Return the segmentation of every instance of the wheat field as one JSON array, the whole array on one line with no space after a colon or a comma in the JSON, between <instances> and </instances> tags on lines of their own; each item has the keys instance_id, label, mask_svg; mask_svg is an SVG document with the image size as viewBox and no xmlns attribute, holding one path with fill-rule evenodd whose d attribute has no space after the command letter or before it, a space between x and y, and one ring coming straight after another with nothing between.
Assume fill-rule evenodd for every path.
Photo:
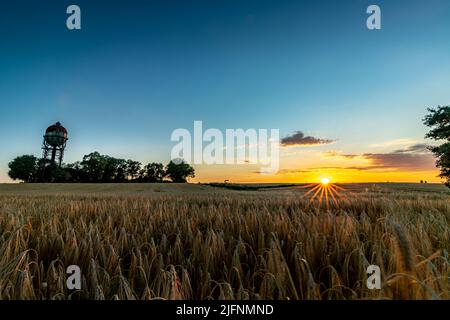
<instances>
[{"instance_id":1,"label":"wheat field","mask_svg":"<svg viewBox=\"0 0 450 320\"><path fill-rule=\"evenodd\" d=\"M329 207L309 200L303 187L276 188L272 190L250 191L227 190L203 185L132 185L0 185L0 299L450 299L450 193L440 185L350 185ZM82 273L82 289L73 291L66 288L66 267L74 264L80 266ZM368 290L366 268L370 265L379 265L382 273L382 290Z\"/></svg>"}]
</instances>

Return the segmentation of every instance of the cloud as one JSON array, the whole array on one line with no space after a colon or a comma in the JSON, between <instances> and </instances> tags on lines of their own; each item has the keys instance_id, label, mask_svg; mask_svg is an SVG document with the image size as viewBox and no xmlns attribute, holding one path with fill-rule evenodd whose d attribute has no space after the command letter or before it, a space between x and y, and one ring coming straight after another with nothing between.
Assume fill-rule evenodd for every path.
<instances>
[{"instance_id":1,"label":"cloud","mask_svg":"<svg viewBox=\"0 0 450 320\"><path fill-rule=\"evenodd\" d=\"M418 142L419 141L407 138L403 138L405 139L399 139L388 141L381 143L368 145L371 147L387 147L405 145L409 145L414 144Z\"/></svg>"},{"instance_id":2,"label":"cloud","mask_svg":"<svg viewBox=\"0 0 450 320\"><path fill-rule=\"evenodd\" d=\"M370 153L362 155L365 159L370 160L371 164L367 168L376 169L389 168L394 169L415 171L419 171L430 170L435 169L435 157L430 153L417 154L413 153L394 152L392 153L388 153L372 154Z\"/></svg>"},{"instance_id":3,"label":"cloud","mask_svg":"<svg viewBox=\"0 0 450 320\"><path fill-rule=\"evenodd\" d=\"M370 169L387 169L408 170L413 171L432 170L436 168L435 164L436 160L432 153L427 148L427 144L416 144L388 153L366 153L362 155L363 158L369 160L371 164L367 167Z\"/></svg>"},{"instance_id":4,"label":"cloud","mask_svg":"<svg viewBox=\"0 0 450 320\"><path fill-rule=\"evenodd\" d=\"M280 175L285 174L294 175L298 174L307 173L311 172L313 170L305 169L281 169L283 170L279 170L277 174Z\"/></svg>"},{"instance_id":5,"label":"cloud","mask_svg":"<svg viewBox=\"0 0 450 320\"><path fill-rule=\"evenodd\" d=\"M357 164L353 166L333 166L311 167L300 169L284 170L280 173L293 173L297 171L299 173L326 170L348 170L367 171L382 172L405 171L424 171L435 170L436 159L428 149L426 144L416 144L388 153L375 153L353 154L343 154L337 151L323 152L324 155L330 157L337 157L344 158L351 163L353 159L364 160L365 163L361 165Z\"/></svg>"},{"instance_id":6,"label":"cloud","mask_svg":"<svg viewBox=\"0 0 450 320\"><path fill-rule=\"evenodd\" d=\"M342 169L363 170L375 170L379 171L384 169L389 171L396 170L407 170L412 171L431 170L435 169L435 162L436 160L432 153L428 150L428 145L421 143L411 145L401 149L386 153L365 153L360 155L354 154L344 154L334 151L322 153L326 156L331 157L338 157L350 160L355 159L367 160L367 165L342 167Z\"/></svg>"},{"instance_id":7,"label":"cloud","mask_svg":"<svg viewBox=\"0 0 450 320\"><path fill-rule=\"evenodd\" d=\"M334 140L316 138L311 136L305 136L303 132L301 131L296 131L291 135L281 139L281 145L290 147L291 146L307 146L316 145L329 144L334 142Z\"/></svg>"},{"instance_id":8,"label":"cloud","mask_svg":"<svg viewBox=\"0 0 450 320\"><path fill-rule=\"evenodd\" d=\"M400 149L393 152L395 153L415 153L426 154L430 153L428 149L428 145L426 144L414 144L416 145L409 146L403 149Z\"/></svg>"},{"instance_id":9,"label":"cloud","mask_svg":"<svg viewBox=\"0 0 450 320\"><path fill-rule=\"evenodd\" d=\"M326 152L322 152L323 155L327 157L341 157L347 159L353 159L359 157L359 155L353 154L342 154L341 152L333 151L328 151Z\"/></svg>"}]
</instances>

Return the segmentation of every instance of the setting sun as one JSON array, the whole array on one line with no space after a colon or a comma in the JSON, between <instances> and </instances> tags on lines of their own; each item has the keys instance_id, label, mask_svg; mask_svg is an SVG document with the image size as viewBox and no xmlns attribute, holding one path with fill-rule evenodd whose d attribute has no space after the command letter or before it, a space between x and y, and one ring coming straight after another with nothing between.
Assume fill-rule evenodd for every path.
<instances>
[{"instance_id":1,"label":"setting sun","mask_svg":"<svg viewBox=\"0 0 450 320\"><path fill-rule=\"evenodd\" d=\"M325 185L329 184L330 180L329 178L322 178L321 181L322 184Z\"/></svg>"}]
</instances>

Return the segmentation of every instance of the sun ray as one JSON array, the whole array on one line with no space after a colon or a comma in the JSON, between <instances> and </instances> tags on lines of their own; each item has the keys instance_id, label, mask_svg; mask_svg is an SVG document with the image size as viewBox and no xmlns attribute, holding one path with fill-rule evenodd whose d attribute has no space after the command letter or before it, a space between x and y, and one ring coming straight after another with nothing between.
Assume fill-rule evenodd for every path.
<instances>
[{"instance_id":1,"label":"sun ray","mask_svg":"<svg viewBox=\"0 0 450 320\"><path fill-rule=\"evenodd\" d=\"M317 189L322 187L320 186L322 185L318 184L316 186L311 189L307 192L306 191L305 196L309 195L311 193Z\"/></svg>"},{"instance_id":2,"label":"sun ray","mask_svg":"<svg viewBox=\"0 0 450 320\"><path fill-rule=\"evenodd\" d=\"M333 200L333 202L337 207L338 203L338 202L335 196L332 188L331 187L333 186L330 186L330 195Z\"/></svg>"},{"instance_id":3,"label":"sun ray","mask_svg":"<svg viewBox=\"0 0 450 320\"><path fill-rule=\"evenodd\" d=\"M302 186L297 187L300 189L308 189L314 186L317 186L317 183L312 183L310 184L309 184Z\"/></svg>"},{"instance_id":4,"label":"sun ray","mask_svg":"<svg viewBox=\"0 0 450 320\"><path fill-rule=\"evenodd\" d=\"M321 191L319 198L319 205L322 205L324 192L325 191L325 187L323 186L322 185L320 189Z\"/></svg>"},{"instance_id":5,"label":"sun ray","mask_svg":"<svg viewBox=\"0 0 450 320\"><path fill-rule=\"evenodd\" d=\"M331 206L338 206L339 204L338 198L342 198L348 201L348 197L343 193L348 191L344 188L335 184L331 183L329 178L322 178L320 183L313 184L309 184L302 187L303 189L308 187L309 190L303 194L303 197L309 197L309 201L307 207L308 208L317 202L317 206L321 206L325 205L326 209L329 210Z\"/></svg>"},{"instance_id":6,"label":"sun ray","mask_svg":"<svg viewBox=\"0 0 450 320\"><path fill-rule=\"evenodd\" d=\"M325 193L326 208L328 211L329 207L329 198L328 194L330 189L326 187L324 187Z\"/></svg>"},{"instance_id":7,"label":"sun ray","mask_svg":"<svg viewBox=\"0 0 450 320\"><path fill-rule=\"evenodd\" d=\"M321 186L319 185L318 185L312 189L307 193L309 193L315 190L315 192L310 199L309 204L308 202L307 208L309 208L314 202L314 201L318 194L321 190Z\"/></svg>"}]
</instances>

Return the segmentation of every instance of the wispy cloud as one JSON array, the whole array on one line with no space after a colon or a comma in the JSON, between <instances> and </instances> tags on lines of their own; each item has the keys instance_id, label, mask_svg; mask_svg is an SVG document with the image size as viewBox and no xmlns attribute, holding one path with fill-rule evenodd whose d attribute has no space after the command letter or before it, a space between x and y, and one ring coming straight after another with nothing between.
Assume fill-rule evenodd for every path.
<instances>
[{"instance_id":1,"label":"wispy cloud","mask_svg":"<svg viewBox=\"0 0 450 320\"><path fill-rule=\"evenodd\" d=\"M328 151L326 152L322 152L321 154L326 157L341 157L347 159L353 159L359 157L359 155L355 154L343 154L342 152L334 151Z\"/></svg>"},{"instance_id":2,"label":"wispy cloud","mask_svg":"<svg viewBox=\"0 0 450 320\"><path fill-rule=\"evenodd\" d=\"M334 140L327 139L323 139L310 136L305 136L305 134L301 131L297 131L292 134L291 135L281 139L281 145L289 147L294 146L307 146L318 145L329 144L334 142Z\"/></svg>"},{"instance_id":3,"label":"wispy cloud","mask_svg":"<svg viewBox=\"0 0 450 320\"><path fill-rule=\"evenodd\" d=\"M417 144L409 146L403 149L400 149L393 152L395 153L413 153L424 154L428 154L431 152L428 150L428 146L429 145L421 143L423 144Z\"/></svg>"},{"instance_id":4,"label":"wispy cloud","mask_svg":"<svg viewBox=\"0 0 450 320\"><path fill-rule=\"evenodd\" d=\"M295 175L305 173L312 172L312 170L306 169L282 169L277 172L278 175L284 175L286 174L291 175Z\"/></svg>"},{"instance_id":5,"label":"wispy cloud","mask_svg":"<svg viewBox=\"0 0 450 320\"><path fill-rule=\"evenodd\" d=\"M397 139L384 142L375 144L371 144L368 146L373 147L387 147L404 146L409 145L416 144L419 142L416 140L407 138L403 138L401 139Z\"/></svg>"}]
</instances>

